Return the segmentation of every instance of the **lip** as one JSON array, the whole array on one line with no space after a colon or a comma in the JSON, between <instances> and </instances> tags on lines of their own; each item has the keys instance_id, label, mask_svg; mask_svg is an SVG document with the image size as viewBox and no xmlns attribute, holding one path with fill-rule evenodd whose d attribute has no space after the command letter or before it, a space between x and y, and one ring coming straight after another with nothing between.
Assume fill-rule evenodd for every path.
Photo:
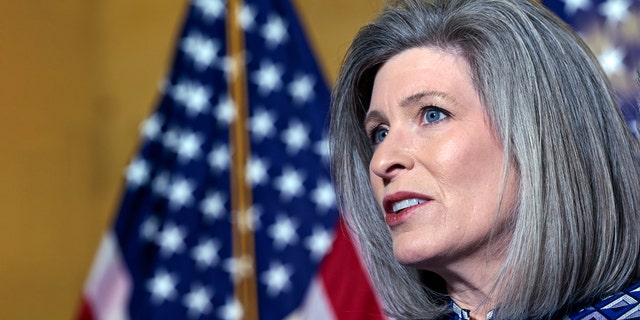
<instances>
[{"instance_id":1,"label":"lip","mask_svg":"<svg viewBox=\"0 0 640 320\"><path fill-rule=\"evenodd\" d=\"M412 192L398 192L388 195L383 198L383 207L386 214L385 217L386 223L391 227L401 224L406 218L414 209L426 204L433 199L429 196L423 194ZM393 208L393 204L400 201L408 199L418 199L425 200L425 202L402 210L398 213L394 213Z\"/></svg>"}]
</instances>

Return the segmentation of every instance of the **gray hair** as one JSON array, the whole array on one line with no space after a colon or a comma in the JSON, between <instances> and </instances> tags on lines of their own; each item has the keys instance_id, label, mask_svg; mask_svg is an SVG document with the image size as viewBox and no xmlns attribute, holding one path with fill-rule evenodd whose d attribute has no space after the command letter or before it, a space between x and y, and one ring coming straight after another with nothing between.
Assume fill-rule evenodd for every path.
<instances>
[{"instance_id":1,"label":"gray hair","mask_svg":"<svg viewBox=\"0 0 640 320\"><path fill-rule=\"evenodd\" d=\"M381 65L400 52L414 47L433 47L460 52L469 64L472 79L490 121L504 148L505 162L513 164L518 176L518 194L513 236L495 291L500 293L495 317L501 319L540 318L551 317L619 290L631 281L640 277L639 255L640 245L640 178L638 142L627 129L609 83L592 53L574 32L556 17L537 3L525 0L401 0L389 1L378 18L360 30L346 55L333 94L330 131L331 166L342 213L361 247L366 266L388 313L397 319L436 318L450 311L442 280L436 275L398 264L393 254L390 234L371 188L368 168L373 152L363 126L363 120L369 106L374 77Z\"/></svg>"}]
</instances>

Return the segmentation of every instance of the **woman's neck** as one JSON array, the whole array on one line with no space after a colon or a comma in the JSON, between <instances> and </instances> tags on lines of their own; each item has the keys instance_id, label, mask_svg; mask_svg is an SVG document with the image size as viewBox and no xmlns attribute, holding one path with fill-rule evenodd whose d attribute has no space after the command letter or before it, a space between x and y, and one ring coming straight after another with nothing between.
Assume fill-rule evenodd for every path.
<instances>
[{"instance_id":1,"label":"woman's neck","mask_svg":"<svg viewBox=\"0 0 640 320\"><path fill-rule=\"evenodd\" d=\"M443 277L446 283L447 292L451 298L460 308L468 310L472 319L487 319L487 316L497 305L496 301L500 301L499 296L499 290L496 286L502 266L502 259L489 261L486 260L480 263L473 264L474 268L465 268L442 270L438 274Z\"/></svg>"}]
</instances>

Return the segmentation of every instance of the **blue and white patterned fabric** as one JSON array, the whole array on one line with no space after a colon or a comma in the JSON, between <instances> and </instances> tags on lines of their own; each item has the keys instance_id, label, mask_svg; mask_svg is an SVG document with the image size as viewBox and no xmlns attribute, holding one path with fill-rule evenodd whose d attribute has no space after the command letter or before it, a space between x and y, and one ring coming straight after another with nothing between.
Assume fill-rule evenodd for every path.
<instances>
[{"instance_id":1,"label":"blue and white patterned fabric","mask_svg":"<svg viewBox=\"0 0 640 320\"><path fill-rule=\"evenodd\" d=\"M565 319L603 320L624 319L640 319L640 282L637 282L623 291L613 295L591 306L569 315Z\"/></svg>"},{"instance_id":2,"label":"blue and white patterned fabric","mask_svg":"<svg viewBox=\"0 0 640 320\"><path fill-rule=\"evenodd\" d=\"M563 317L563 320L616 320L623 319L627 320L636 319L640 319L640 282L636 282L619 293L612 295L590 306L571 313ZM467 320L471 319L469 310L461 308L452 301L451 303L452 311L449 320ZM487 320L491 320L494 312L490 312L487 316Z\"/></svg>"}]
</instances>

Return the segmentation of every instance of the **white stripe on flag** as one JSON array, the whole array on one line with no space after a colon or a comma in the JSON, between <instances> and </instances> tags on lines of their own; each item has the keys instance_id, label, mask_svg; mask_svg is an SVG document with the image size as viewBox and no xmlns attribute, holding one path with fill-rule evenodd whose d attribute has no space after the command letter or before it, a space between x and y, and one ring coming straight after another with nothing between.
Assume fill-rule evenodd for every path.
<instances>
[{"instance_id":1,"label":"white stripe on flag","mask_svg":"<svg viewBox=\"0 0 640 320\"><path fill-rule=\"evenodd\" d=\"M320 277L316 275L309 287L304 301L301 307L296 312L285 319L286 320L335 320L337 319L333 310L330 302L328 299L326 291Z\"/></svg>"},{"instance_id":2,"label":"white stripe on flag","mask_svg":"<svg viewBox=\"0 0 640 320\"><path fill-rule=\"evenodd\" d=\"M118 246L115 237L110 231L103 238L96 258L84 290L84 296L92 311L94 318L98 320L123 320L128 319L126 310L128 301L131 291L131 280L126 268L123 264Z\"/></svg>"}]
</instances>

